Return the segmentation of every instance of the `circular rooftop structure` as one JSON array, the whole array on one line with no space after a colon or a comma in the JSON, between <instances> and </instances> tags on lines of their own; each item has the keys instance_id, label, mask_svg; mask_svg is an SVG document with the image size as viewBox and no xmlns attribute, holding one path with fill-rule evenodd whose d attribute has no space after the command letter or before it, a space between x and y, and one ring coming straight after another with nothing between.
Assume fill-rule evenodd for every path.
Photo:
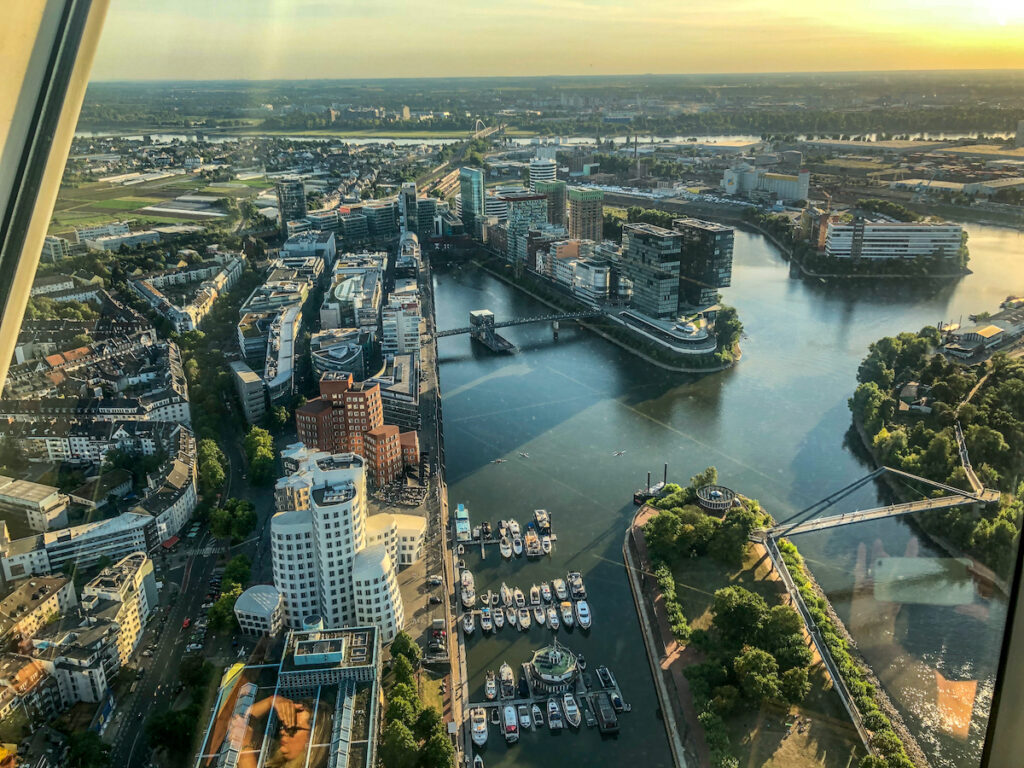
<instances>
[{"instance_id":1,"label":"circular rooftop structure","mask_svg":"<svg viewBox=\"0 0 1024 768\"><path fill-rule=\"evenodd\" d=\"M577 673L578 668L576 655L564 647L557 644L543 647L535 652L527 667L533 679L534 687L547 691L567 690Z\"/></svg>"},{"instance_id":2,"label":"circular rooftop structure","mask_svg":"<svg viewBox=\"0 0 1024 768\"><path fill-rule=\"evenodd\" d=\"M710 484L698 488L696 492L698 502L702 508L710 512L718 512L720 513L728 511L736 498L736 493L727 487L719 485Z\"/></svg>"}]
</instances>

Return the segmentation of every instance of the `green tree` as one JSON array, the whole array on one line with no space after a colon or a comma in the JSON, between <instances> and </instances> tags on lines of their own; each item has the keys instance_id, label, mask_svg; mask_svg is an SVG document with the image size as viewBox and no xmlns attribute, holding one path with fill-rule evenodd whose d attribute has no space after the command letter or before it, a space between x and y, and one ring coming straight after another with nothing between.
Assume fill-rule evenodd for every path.
<instances>
[{"instance_id":1,"label":"green tree","mask_svg":"<svg viewBox=\"0 0 1024 768\"><path fill-rule=\"evenodd\" d=\"M415 768L419 758L417 742L409 728L403 723L399 721L390 721L383 730L380 742L380 757L384 768Z\"/></svg>"},{"instance_id":2,"label":"green tree","mask_svg":"<svg viewBox=\"0 0 1024 768\"><path fill-rule=\"evenodd\" d=\"M385 713L386 720L390 722L400 722L412 729L417 719L417 713L413 704L409 701L403 698L391 698L388 703Z\"/></svg>"},{"instance_id":3,"label":"green tree","mask_svg":"<svg viewBox=\"0 0 1024 768\"><path fill-rule=\"evenodd\" d=\"M795 704L801 702L810 691L810 685L807 668L805 667L794 667L783 672L780 679L780 691L782 696L788 703Z\"/></svg>"},{"instance_id":4,"label":"green tree","mask_svg":"<svg viewBox=\"0 0 1024 768\"><path fill-rule=\"evenodd\" d=\"M232 583L244 586L247 585L250 579L252 563L249 557L243 554L239 554L232 558L225 567L223 577L224 583Z\"/></svg>"},{"instance_id":5,"label":"green tree","mask_svg":"<svg viewBox=\"0 0 1024 768\"><path fill-rule=\"evenodd\" d=\"M447 734L434 732L423 746L420 752L419 759L420 768L450 768L454 763L455 751L450 739Z\"/></svg>"},{"instance_id":6,"label":"green tree","mask_svg":"<svg viewBox=\"0 0 1024 768\"><path fill-rule=\"evenodd\" d=\"M423 708L417 717L413 732L417 738L424 741L428 739L435 733L443 733L443 720L441 714L436 708L431 706Z\"/></svg>"},{"instance_id":7,"label":"green tree","mask_svg":"<svg viewBox=\"0 0 1024 768\"><path fill-rule=\"evenodd\" d=\"M419 646L407 632L401 631L396 636L391 645L391 653L393 658L397 655L405 656L414 668L418 665L422 656L422 652Z\"/></svg>"},{"instance_id":8,"label":"green tree","mask_svg":"<svg viewBox=\"0 0 1024 768\"><path fill-rule=\"evenodd\" d=\"M739 648L749 637L756 636L768 616L768 607L763 597L739 586L732 586L717 590L714 595L713 609L714 617L714 626L723 640L730 646Z\"/></svg>"},{"instance_id":9,"label":"green tree","mask_svg":"<svg viewBox=\"0 0 1024 768\"><path fill-rule=\"evenodd\" d=\"M214 630L223 630L234 629L237 625L237 620L234 611L234 605L243 590L240 585L226 585L227 587L209 610L208 614L209 627Z\"/></svg>"},{"instance_id":10,"label":"green tree","mask_svg":"<svg viewBox=\"0 0 1024 768\"><path fill-rule=\"evenodd\" d=\"M742 691L746 696L752 700L761 702L779 699L781 694L777 663L772 655L762 649L748 646L733 660L733 666Z\"/></svg>"},{"instance_id":11,"label":"green tree","mask_svg":"<svg viewBox=\"0 0 1024 768\"><path fill-rule=\"evenodd\" d=\"M98 733L92 730L72 732L68 738L69 751L67 765L71 768L109 768L111 747L103 742Z\"/></svg>"},{"instance_id":12,"label":"green tree","mask_svg":"<svg viewBox=\"0 0 1024 768\"><path fill-rule=\"evenodd\" d=\"M392 665L392 671L394 675L395 681L399 683L412 684L414 679L414 669L408 658L404 655L399 655L394 658Z\"/></svg>"}]
</instances>

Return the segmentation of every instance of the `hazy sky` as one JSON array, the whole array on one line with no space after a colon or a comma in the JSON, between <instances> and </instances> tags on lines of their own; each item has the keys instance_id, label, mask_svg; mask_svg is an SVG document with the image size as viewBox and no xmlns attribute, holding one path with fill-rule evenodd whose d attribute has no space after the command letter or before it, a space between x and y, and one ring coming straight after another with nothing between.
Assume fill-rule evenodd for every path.
<instances>
[{"instance_id":1,"label":"hazy sky","mask_svg":"<svg viewBox=\"0 0 1024 768\"><path fill-rule=\"evenodd\" d=\"M113 0L92 75L95 80L156 79L237 79L670 73L989 68L1024 68L1024 0L712 0L694 4L683 0Z\"/></svg>"}]
</instances>

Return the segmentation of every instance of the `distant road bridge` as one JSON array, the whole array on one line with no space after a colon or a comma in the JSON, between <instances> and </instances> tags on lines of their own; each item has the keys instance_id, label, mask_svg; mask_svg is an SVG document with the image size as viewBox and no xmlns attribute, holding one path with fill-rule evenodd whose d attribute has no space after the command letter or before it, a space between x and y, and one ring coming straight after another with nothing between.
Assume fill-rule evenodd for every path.
<instances>
[{"instance_id":1,"label":"distant road bridge","mask_svg":"<svg viewBox=\"0 0 1024 768\"><path fill-rule=\"evenodd\" d=\"M488 323L489 327L494 329L540 322L555 322L563 320L584 319L598 317L606 314L601 310L587 310L583 311L549 314L530 317L519 317L498 322ZM437 338L473 333L479 328L479 324L473 322L473 313L471 313L471 325L464 327L439 331L435 334ZM478 310L475 312L488 312L488 310Z\"/></svg>"}]
</instances>

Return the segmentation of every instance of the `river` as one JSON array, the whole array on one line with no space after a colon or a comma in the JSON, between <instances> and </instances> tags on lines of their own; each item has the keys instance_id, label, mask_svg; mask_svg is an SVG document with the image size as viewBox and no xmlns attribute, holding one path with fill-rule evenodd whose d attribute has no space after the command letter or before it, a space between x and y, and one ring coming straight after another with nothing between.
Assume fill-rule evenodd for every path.
<instances>
[{"instance_id":1,"label":"river","mask_svg":"<svg viewBox=\"0 0 1024 768\"><path fill-rule=\"evenodd\" d=\"M537 563L503 563L495 550L482 564L478 553L466 554L480 593L505 581L525 587L577 569L584 573L595 621L589 635L558 633L570 648L584 652L591 664L609 664L633 707L617 740L603 741L595 731L526 737L508 751L493 728L485 757L488 765L669 765L671 761L621 556L624 529L633 512L631 491L668 462L671 478L683 483L710 463L718 467L721 482L758 500L780 521L867 473L870 468L846 439L851 418L847 406L858 364L870 341L996 307L1009 293L1024 292L1024 235L1013 230L969 224L972 274L954 283L898 286L830 285L790 279L788 265L762 236L736 231L733 286L723 292L726 302L737 306L746 329L741 364L725 373L696 378L648 368L623 350L581 328L563 326L558 342L544 324L502 330L522 351L511 358L491 355L461 336L439 340L449 501L467 503L474 523L513 516L525 523L536 507L550 510L558 540L552 557ZM873 635L877 627L849 627L873 663L902 672L883 681L935 767L964 768L977 765L1006 605L976 598L971 620L949 608L914 605L897 612L893 628L899 647ZM856 547L882 542L890 555L901 556L914 532L906 520L892 519L799 536L796 542L842 618L848 622ZM487 307L499 318L542 313L545 308L487 274L467 267L435 272L437 328L462 327L470 310ZM508 660L515 670L550 633L533 628L527 635L506 628L492 637L473 636L469 641L470 699L481 700L485 672ZM948 678L980 680L968 739L942 735L934 702L935 667ZM876 504L879 490L871 485L848 499L845 511ZM939 554L923 543L920 555Z\"/></svg>"}]
</instances>

